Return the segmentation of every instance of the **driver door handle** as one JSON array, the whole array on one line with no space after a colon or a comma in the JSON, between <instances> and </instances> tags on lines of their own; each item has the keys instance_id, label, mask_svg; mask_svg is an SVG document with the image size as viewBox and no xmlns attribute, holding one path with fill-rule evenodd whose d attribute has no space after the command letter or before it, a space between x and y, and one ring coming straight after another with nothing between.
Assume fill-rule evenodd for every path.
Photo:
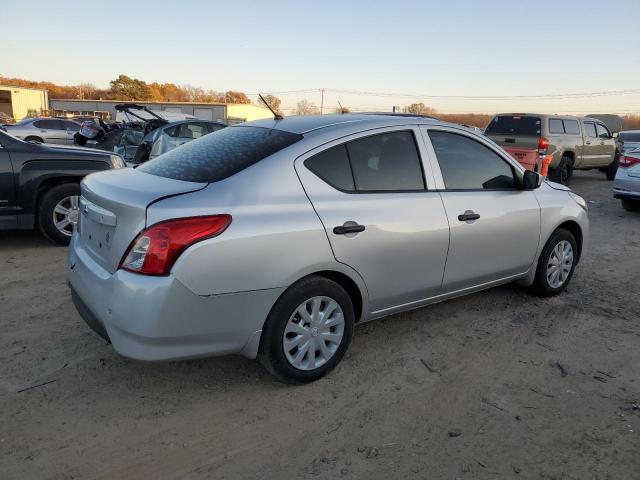
<instances>
[{"instance_id":1,"label":"driver door handle","mask_svg":"<svg viewBox=\"0 0 640 480\"><path fill-rule=\"evenodd\" d=\"M333 228L333 233L337 235L342 235L352 233L357 233L361 232L365 230L365 226L363 225L355 224L357 225L347 225L337 226Z\"/></svg>"},{"instance_id":2,"label":"driver door handle","mask_svg":"<svg viewBox=\"0 0 640 480\"><path fill-rule=\"evenodd\" d=\"M470 210L466 210L463 214L458 215L458 220L462 222L468 221L472 221L476 220L480 218L480 215Z\"/></svg>"}]
</instances>

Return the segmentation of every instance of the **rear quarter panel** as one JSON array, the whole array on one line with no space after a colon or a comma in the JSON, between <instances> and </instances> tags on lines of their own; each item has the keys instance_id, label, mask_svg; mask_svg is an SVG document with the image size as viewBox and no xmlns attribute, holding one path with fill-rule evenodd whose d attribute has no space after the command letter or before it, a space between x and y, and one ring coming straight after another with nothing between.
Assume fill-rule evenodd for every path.
<instances>
[{"instance_id":1,"label":"rear quarter panel","mask_svg":"<svg viewBox=\"0 0 640 480\"><path fill-rule=\"evenodd\" d=\"M148 207L147 226L169 218L227 213L233 215L232 223L220 236L195 244L184 252L173 267L172 274L198 295L208 295L287 287L306 275L323 270L338 271L350 277L360 288L366 313L367 294L365 284L354 270L336 261L323 227L300 183L293 166L293 156L285 150L252 166L237 174L222 181L211 184L201 191L179 196L157 202Z\"/></svg>"}]
</instances>

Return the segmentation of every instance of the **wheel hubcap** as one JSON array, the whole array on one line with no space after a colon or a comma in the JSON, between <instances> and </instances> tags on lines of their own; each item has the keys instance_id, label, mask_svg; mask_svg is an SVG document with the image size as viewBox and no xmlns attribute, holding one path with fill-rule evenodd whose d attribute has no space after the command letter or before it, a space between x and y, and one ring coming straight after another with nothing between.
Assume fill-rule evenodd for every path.
<instances>
[{"instance_id":1,"label":"wheel hubcap","mask_svg":"<svg viewBox=\"0 0 640 480\"><path fill-rule=\"evenodd\" d=\"M549 257L547 268L547 283L553 288L558 288L563 285L566 281L572 268L574 255L572 246L568 241L564 240L556 245Z\"/></svg>"},{"instance_id":2,"label":"wheel hubcap","mask_svg":"<svg viewBox=\"0 0 640 480\"><path fill-rule=\"evenodd\" d=\"M77 224L79 213L79 197L75 195L65 197L58 202L54 208L53 213L53 221L56 228L59 232L66 236L71 236L73 232L73 228Z\"/></svg>"},{"instance_id":3,"label":"wheel hubcap","mask_svg":"<svg viewBox=\"0 0 640 480\"><path fill-rule=\"evenodd\" d=\"M321 367L334 355L341 343L344 333L345 322L343 312L338 302L329 297L323 296L316 296L305 301L296 308L288 321L283 336L283 349L288 362L294 367L301 370L311 370Z\"/></svg>"}]
</instances>

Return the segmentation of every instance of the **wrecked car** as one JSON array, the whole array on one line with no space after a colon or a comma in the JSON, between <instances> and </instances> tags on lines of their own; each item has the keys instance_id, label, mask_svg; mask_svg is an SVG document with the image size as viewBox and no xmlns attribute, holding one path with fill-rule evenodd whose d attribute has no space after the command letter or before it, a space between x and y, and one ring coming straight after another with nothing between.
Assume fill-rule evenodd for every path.
<instances>
[{"instance_id":1,"label":"wrecked car","mask_svg":"<svg viewBox=\"0 0 640 480\"><path fill-rule=\"evenodd\" d=\"M203 120L185 120L170 123L160 127L146 134L137 149L133 158L132 163L139 164L154 158L183 144L226 127L225 123Z\"/></svg>"}]
</instances>

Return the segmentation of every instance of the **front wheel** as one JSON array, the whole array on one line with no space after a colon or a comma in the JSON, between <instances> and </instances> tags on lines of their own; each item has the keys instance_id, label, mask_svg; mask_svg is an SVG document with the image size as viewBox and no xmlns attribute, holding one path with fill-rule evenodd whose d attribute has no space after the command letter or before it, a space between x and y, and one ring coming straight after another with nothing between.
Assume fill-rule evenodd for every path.
<instances>
[{"instance_id":1,"label":"front wheel","mask_svg":"<svg viewBox=\"0 0 640 480\"><path fill-rule=\"evenodd\" d=\"M578 257L577 243L573 234L565 229L558 229L551 236L547 242L539 258L533 288L536 293L541 296L553 296L562 292L567 286L572 278Z\"/></svg>"},{"instance_id":2,"label":"front wheel","mask_svg":"<svg viewBox=\"0 0 640 480\"><path fill-rule=\"evenodd\" d=\"M73 229L77 222L79 213L79 204L80 188L79 184L71 183L67 183L52 187L42 196L38 212L38 222L40 230L44 236L54 243L61 245L68 245L73 233Z\"/></svg>"},{"instance_id":3,"label":"front wheel","mask_svg":"<svg viewBox=\"0 0 640 480\"><path fill-rule=\"evenodd\" d=\"M280 380L287 383L303 383L313 381L325 375L337 365L344 355L351 341L355 319L352 301L344 289L336 283L323 277L312 276L299 281L283 293L274 306L265 323L258 356L260 361L267 370Z\"/></svg>"}]
</instances>

